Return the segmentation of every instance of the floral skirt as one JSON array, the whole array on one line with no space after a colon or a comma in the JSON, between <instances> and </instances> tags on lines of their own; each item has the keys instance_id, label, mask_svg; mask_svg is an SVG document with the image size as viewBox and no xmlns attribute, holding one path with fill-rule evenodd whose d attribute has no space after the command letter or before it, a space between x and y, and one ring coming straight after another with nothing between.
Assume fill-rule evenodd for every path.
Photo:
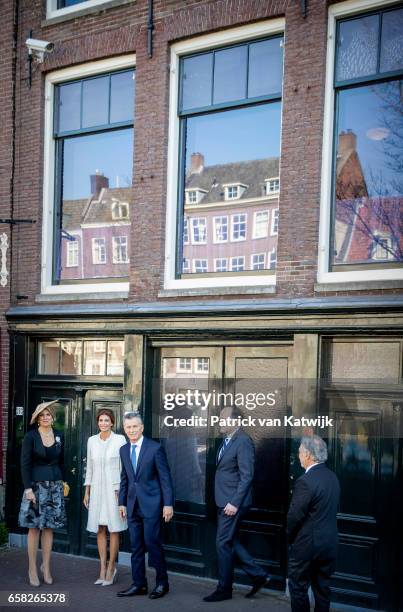
<instances>
[{"instance_id":1,"label":"floral skirt","mask_svg":"<svg viewBox=\"0 0 403 612\"><path fill-rule=\"evenodd\" d=\"M66 523L65 505L63 491L63 483L60 481L38 481L33 483L32 488L36 498L36 504L26 498L25 491L23 495L19 515L19 526L26 528L36 528L43 529L47 528L56 529L63 528Z\"/></svg>"}]
</instances>

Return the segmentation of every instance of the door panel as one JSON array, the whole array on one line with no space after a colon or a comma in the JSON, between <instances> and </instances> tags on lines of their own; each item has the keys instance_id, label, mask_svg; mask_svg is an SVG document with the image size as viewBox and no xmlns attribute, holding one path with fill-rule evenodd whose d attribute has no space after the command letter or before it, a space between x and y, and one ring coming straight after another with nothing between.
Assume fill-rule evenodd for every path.
<instances>
[{"instance_id":1,"label":"door panel","mask_svg":"<svg viewBox=\"0 0 403 612\"><path fill-rule=\"evenodd\" d=\"M163 419L166 414L176 418L209 417L210 411L194 405L176 406L169 410L161 409L162 398L167 394L184 393L188 390L211 391L220 384L222 373L222 348L163 348L160 352L159 370L161 374L158 389L158 396L153 403L153 436L159 438L166 452L173 483L175 503L175 513L173 521L166 528L166 550L170 569L207 576L215 576L215 564L214 549L215 527L214 522L215 512L214 501L211 496L212 486L212 467L215 461L215 444L209 427L174 428L164 424Z\"/></svg>"},{"instance_id":2,"label":"door panel","mask_svg":"<svg viewBox=\"0 0 403 612\"><path fill-rule=\"evenodd\" d=\"M88 532L86 529L88 517L88 512L82 503L82 499L84 492L83 484L85 480L86 464L86 451L88 438L99 432L96 417L100 409L107 409L113 412L115 419L115 424L113 430L117 433L123 433L123 416L122 411L123 395L121 390L92 389L86 391L84 395L84 404L81 445L82 447L82 464L83 468L81 472L81 497L79 506L80 520L80 555L98 557L96 534ZM126 534L122 534L123 542L123 547L128 550L128 542Z\"/></svg>"},{"instance_id":3,"label":"door panel","mask_svg":"<svg viewBox=\"0 0 403 612\"><path fill-rule=\"evenodd\" d=\"M289 443L283 428L257 426L245 429L254 442L256 454L253 493L253 505L242 525L241 532L249 551L256 559L273 577L273 588L285 589L286 563L286 549L285 528L288 494ZM287 414L288 406L291 402L291 390L289 386L289 373L291 365L292 347L286 344L277 346L226 348L225 370L226 376L234 381L235 393L275 393L275 406L257 406L250 410L242 411L256 418L282 418ZM237 580L242 581L246 578L241 571L237 576Z\"/></svg>"},{"instance_id":4,"label":"door panel","mask_svg":"<svg viewBox=\"0 0 403 612\"><path fill-rule=\"evenodd\" d=\"M66 480L70 487L69 497L65 498L67 521L65 528L54 531L54 550L65 553L78 554L79 530L79 523L76 516L79 505L80 478L79 469L80 462L79 449L79 429L76 425L76 416L78 407L76 394L73 389L41 388L33 388L30 394L30 406L31 414L38 403L57 399L58 403L53 406L56 417L54 427L64 433L65 441L64 466Z\"/></svg>"}]
</instances>

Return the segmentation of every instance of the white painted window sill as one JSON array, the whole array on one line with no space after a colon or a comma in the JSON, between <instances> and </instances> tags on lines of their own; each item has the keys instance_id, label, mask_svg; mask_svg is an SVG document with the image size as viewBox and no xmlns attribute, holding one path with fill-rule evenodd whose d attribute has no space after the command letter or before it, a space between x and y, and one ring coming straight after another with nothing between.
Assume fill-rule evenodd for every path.
<instances>
[{"instance_id":1,"label":"white painted window sill","mask_svg":"<svg viewBox=\"0 0 403 612\"><path fill-rule=\"evenodd\" d=\"M42 21L41 26L46 27L54 24L84 16L89 15L112 8L127 4L136 2L136 0L89 0L86 2L80 3L80 4L64 8L47 11L46 18Z\"/></svg>"}]
</instances>

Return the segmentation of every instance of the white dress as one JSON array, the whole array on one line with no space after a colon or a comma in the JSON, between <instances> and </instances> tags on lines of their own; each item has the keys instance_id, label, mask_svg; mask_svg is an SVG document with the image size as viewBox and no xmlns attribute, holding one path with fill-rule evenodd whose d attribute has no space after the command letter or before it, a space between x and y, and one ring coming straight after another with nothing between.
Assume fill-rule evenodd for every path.
<instances>
[{"instance_id":1,"label":"white dress","mask_svg":"<svg viewBox=\"0 0 403 612\"><path fill-rule=\"evenodd\" d=\"M85 485L90 485L90 495L87 530L96 533L99 525L106 525L111 533L127 529L127 519L121 519L119 512L117 495L120 487L120 475L121 467L119 451L120 447L126 444L125 436L111 432L109 437L104 440L97 434L88 438Z\"/></svg>"}]
</instances>

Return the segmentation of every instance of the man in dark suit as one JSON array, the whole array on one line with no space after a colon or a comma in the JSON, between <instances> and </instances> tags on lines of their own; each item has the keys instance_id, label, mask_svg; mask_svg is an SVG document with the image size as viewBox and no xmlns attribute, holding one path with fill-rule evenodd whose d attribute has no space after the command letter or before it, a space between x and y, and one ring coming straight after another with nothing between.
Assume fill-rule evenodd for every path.
<instances>
[{"instance_id":1,"label":"man in dark suit","mask_svg":"<svg viewBox=\"0 0 403 612\"><path fill-rule=\"evenodd\" d=\"M149 559L149 565L156 569L156 586L149 596L152 600L162 597L169 591L167 569L161 539L161 515L167 523L173 517L173 493L170 473L164 449L156 442L143 436L144 427L140 414L131 411L124 415L124 430L130 442L120 448L120 455L122 464L121 479L119 494L119 509L122 517L127 517L132 554L131 559L133 583L129 588L117 593L118 597L141 595L146 595L148 591L145 569L145 552L147 548Z\"/></svg>"},{"instance_id":2,"label":"man in dark suit","mask_svg":"<svg viewBox=\"0 0 403 612\"><path fill-rule=\"evenodd\" d=\"M340 487L336 475L324 465L328 455L326 443L318 436L302 437L299 449L299 460L305 472L296 482L287 518L287 531L290 547L289 551L288 580L292 612L309 612L310 608L308 590L311 585L315 600L315 612L328 612L330 605L330 577L334 570L337 554L338 535L337 530L337 516L340 494Z\"/></svg>"},{"instance_id":3,"label":"man in dark suit","mask_svg":"<svg viewBox=\"0 0 403 612\"><path fill-rule=\"evenodd\" d=\"M227 421L220 428L225 437L218 451L216 459L215 492L215 500L217 507L217 529L216 544L218 567L218 584L216 590L203 600L209 602L216 602L231 599L232 595L234 552L237 556L242 568L252 581L252 588L246 597L251 597L268 582L268 574L254 560L241 544L238 537L241 520L248 510L252 503L252 483L254 475L254 466L255 452L252 440L235 422L241 414L235 407L225 407L220 414L220 418Z\"/></svg>"}]
</instances>

